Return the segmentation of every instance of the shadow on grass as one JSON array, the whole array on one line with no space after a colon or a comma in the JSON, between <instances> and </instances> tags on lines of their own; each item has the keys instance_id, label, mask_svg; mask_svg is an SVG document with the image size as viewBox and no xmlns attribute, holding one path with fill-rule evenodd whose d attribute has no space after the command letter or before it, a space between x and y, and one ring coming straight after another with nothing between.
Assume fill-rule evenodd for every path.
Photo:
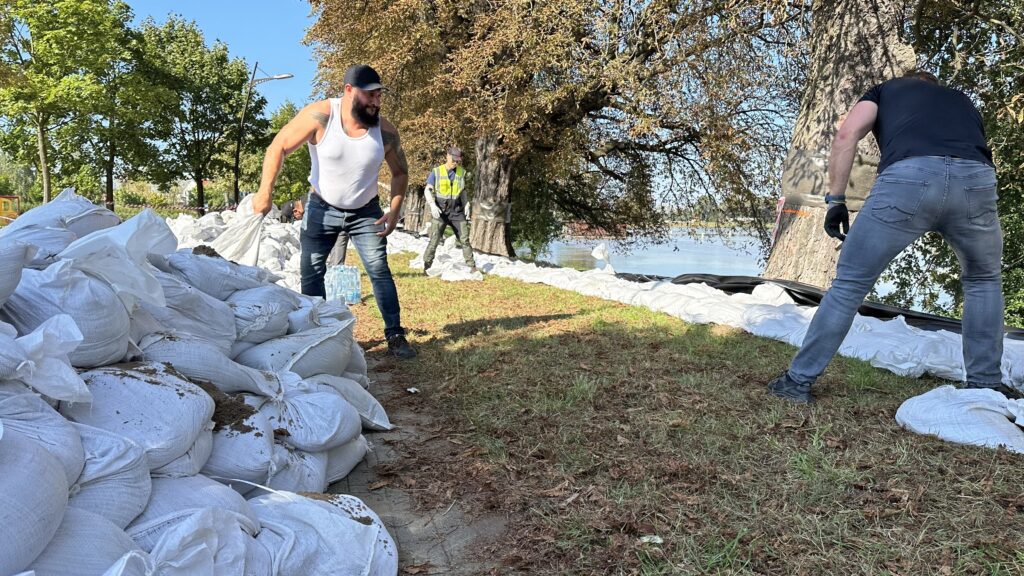
<instances>
[{"instance_id":1,"label":"shadow on grass","mask_svg":"<svg viewBox=\"0 0 1024 576\"><path fill-rule=\"evenodd\" d=\"M491 318L448 324L443 327L443 332L449 336L439 341L456 340L467 337L479 336L496 331L505 331L521 329L533 324L544 323L571 318L573 314L547 314L549 315L525 316L517 316L497 318Z\"/></svg>"}]
</instances>

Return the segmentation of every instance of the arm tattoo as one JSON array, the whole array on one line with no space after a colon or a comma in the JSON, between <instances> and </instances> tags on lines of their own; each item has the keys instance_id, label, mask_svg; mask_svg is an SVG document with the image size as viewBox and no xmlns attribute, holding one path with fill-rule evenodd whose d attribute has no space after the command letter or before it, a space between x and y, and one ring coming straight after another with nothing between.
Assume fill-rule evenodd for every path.
<instances>
[{"instance_id":1,"label":"arm tattoo","mask_svg":"<svg viewBox=\"0 0 1024 576\"><path fill-rule=\"evenodd\" d=\"M317 120L321 127L325 129L327 128L329 121L329 115L314 111L310 113L313 118Z\"/></svg>"},{"instance_id":2,"label":"arm tattoo","mask_svg":"<svg viewBox=\"0 0 1024 576\"><path fill-rule=\"evenodd\" d=\"M382 130L381 133L383 142L386 148L390 146L390 150L394 152L400 173L404 174L408 174L408 164L405 152L401 145L399 133Z\"/></svg>"}]
</instances>

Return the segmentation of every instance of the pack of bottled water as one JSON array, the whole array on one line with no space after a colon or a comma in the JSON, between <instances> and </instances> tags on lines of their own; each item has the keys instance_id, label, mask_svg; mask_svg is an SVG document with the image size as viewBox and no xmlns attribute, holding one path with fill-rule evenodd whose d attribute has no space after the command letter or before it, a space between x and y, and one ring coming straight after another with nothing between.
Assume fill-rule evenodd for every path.
<instances>
[{"instance_id":1,"label":"pack of bottled water","mask_svg":"<svg viewBox=\"0 0 1024 576\"><path fill-rule=\"evenodd\" d=\"M325 275L326 300L343 300L348 304L355 304L361 302L361 287L359 269L353 266L341 265L328 268Z\"/></svg>"}]
</instances>

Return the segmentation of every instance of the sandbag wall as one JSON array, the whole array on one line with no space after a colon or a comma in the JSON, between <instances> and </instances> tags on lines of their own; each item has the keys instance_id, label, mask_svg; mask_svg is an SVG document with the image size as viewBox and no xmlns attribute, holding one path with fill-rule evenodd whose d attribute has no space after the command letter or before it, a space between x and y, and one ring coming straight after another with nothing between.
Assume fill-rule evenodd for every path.
<instances>
[{"instance_id":1,"label":"sandbag wall","mask_svg":"<svg viewBox=\"0 0 1024 576\"><path fill-rule=\"evenodd\" d=\"M364 389L369 382L361 349L351 336L354 318L344 304L305 297L273 282L278 278L264 269L237 265L212 254L178 250L176 237L163 220L148 210L121 224L114 214L67 190L54 201L24 214L0 234L0 575L222 575L397 574L397 550L379 518L355 497L321 493L360 462L368 449L362 430L391 428L382 406Z\"/></svg>"}]
</instances>

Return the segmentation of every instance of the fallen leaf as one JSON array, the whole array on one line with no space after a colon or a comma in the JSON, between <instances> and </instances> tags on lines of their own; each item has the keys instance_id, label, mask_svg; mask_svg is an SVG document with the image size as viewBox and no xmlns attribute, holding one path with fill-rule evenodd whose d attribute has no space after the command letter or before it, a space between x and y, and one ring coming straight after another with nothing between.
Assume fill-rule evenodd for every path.
<instances>
[{"instance_id":1,"label":"fallen leaf","mask_svg":"<svg viewBox=\"0 0 1024 576\"><path fill-rule=\"evenodd\" d=\"M369 483L367 487L370 491L375 490L391 485L391 480L380 480L378 481Z\"/></svg>"}]
</instances>

